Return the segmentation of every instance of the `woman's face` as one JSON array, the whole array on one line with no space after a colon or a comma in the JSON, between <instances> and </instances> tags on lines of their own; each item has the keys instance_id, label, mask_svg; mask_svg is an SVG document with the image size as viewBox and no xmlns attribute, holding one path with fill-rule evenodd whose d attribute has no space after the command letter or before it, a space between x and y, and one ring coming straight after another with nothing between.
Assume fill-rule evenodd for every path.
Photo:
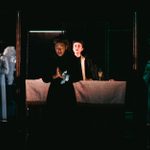
<instances>
[{"instance_id":1,"label":"woman's face","mask_svg":"<svg viewBox=\"0 0 150 150\"><path fill-rule=\"evenodd\" d=\"M83 51L83 47L81 43L77 42L74 42L76 43L73 43L73 50L74 54L78 57L80 56L82 51Z\"/></svg>"},{"instance_id":2,"label":"woman's face","mask_svg":"<svg viewBox=\"0 0 150 150\"><path fill-rule=\"evenodd\" d=\"M55 51L56 53L59 57L63 56L66 50L66 45L63 43L56 43L55 46Z\"/></svg>"}]
</instances>

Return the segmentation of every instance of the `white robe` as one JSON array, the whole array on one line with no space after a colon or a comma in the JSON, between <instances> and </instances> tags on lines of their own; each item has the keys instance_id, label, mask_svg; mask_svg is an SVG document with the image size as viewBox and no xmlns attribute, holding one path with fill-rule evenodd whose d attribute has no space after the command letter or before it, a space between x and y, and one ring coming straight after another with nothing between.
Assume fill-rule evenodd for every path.
<instances>
[{"instance_id":1,"label":"white robe","mask_svg":"<svg viewBox=\"0 0 150 150\"><path fill-rule=\"evenodd\" d=\"M7 106L6 91L6 86L5 82L6 83L5 79L6 73L7 75L9 71L9 67L7 57L6 57L2 55L1 57L0 55L0 87L1 103L1 109L0 107L1 113L1 117L2 121L6 121L7 119Z\"/></svg>"},{"instance_id":2,"label":"white robe","mask_svg":"<svg viewBox=\"0 0 150 150\"><path fill-rule=\"evenodd\" d=\"M12 85L14 81L14 73L16 69L16 51L14 46L7 46L4 50L3 55L7 57L9 67L9 71L6 75L7 83L6 81L7 85Z\"/></svg>"}]
</instances>

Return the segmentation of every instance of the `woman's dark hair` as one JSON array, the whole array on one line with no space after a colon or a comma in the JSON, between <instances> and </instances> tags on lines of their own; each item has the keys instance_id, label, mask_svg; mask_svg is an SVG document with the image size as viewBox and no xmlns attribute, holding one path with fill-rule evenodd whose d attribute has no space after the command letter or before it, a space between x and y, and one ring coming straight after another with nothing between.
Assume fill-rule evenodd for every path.
<instances>
[{"instance_id":1,"label":"woman's dark hair","mask_svg":"<svg viewBox=\"0 0 150 150\"><path fill-rule=\"evenodd\" d=\"M54 45L58 43L64 43L67 47L69 44L69 43L67 39L62 39L56 38L58 39L54 39L53 43Z\"/></svg>"},{"instance_id":2,"label":"woman's dark hair","mask_svg":"<svg viewBox=\"0 0 150 150\"><path fill-rule=\"evenodd\" d=\"M68 50L70 46L68 39L64 36L60 36L56 37L53 41L53 44L56 45L58 43L64 43L66 45L67 49Z\"/></svg>"}]
</instances>

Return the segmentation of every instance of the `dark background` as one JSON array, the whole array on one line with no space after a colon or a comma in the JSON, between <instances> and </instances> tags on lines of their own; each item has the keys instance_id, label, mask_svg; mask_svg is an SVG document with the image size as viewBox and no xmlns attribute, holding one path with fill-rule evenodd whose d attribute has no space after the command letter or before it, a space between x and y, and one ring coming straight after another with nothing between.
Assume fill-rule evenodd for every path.
<instances>
[{"instance_id":1,"label":"dark background","mask_svg":"<svg viewBox=\"0 0 150 150\"><path fill-rule=\"evenodd\" d=\"M0 9L0 17L1 21L0 28L0 47L1 53L7 45L16 45L16 20L18 12L20 13L21 25L21 80L23 81L27 78L40 78L43 71L43 67L45 63L45 59L48 53L51 48L51 36L44 34L38 36L29 34L29 30L65 30L70 41L76 37L82 38L85 42L86 46L86 50L88 54L97 64L104 72L105 79L113 78L117 80L127 80L130 78L134 78L132 74L133 70L132 66L133 64L133 35L134 13L137 12L137 29L138 51L138 69L137 71L141 80L144 69L146 62L150 58L149 47L150 30L149 26L150 24L148 20L149 16L149 10L148 5L141 4L133 2L111 2L105 1L105 4L97 3L89 3L87 2L81 3L75 2L65 6L65 2L52 3L50 5L46 5L44 2L41 4L36 3L33 5L27 3L27 5L22 5L11 8L8 7ZM18 87L23 86L19 82Z\"/></svg>"},{"instance_id":2,"label":"dark background","mask_svg":"<svg viewBox=\"0 0 150 150\"><path fill-rule=\"evenodd\" d=\"M88 54L104 72L105 78L106 79L113 77L120 80L126 80L132 71L133 59L133 33L134 13L137 12L137 24L138 52L139 56L138 58L139 72L142 74L145 63L148 58L149 34L149 27L147 19L149 15L148 14L148 9L144 5L137 2L129 1L124 2L112 1L114 2L106 1L100 4L93 2L80 2L70 3L63 1L65 2L57 2L59 3L52 2L48 5L45 3L39 3L37 2L33 4L26 3L18 4L12 8L2 8L0 12L1 21L0 30L0 49L2 52L5 46L10 45L16 45L16 22L17 12L20 12L21 20L21 42L22 47L21 51L22 59L21 66L25 69L22 69L22 75L24 75L28 78L39 78L43 69L43 63L48 52L51 48L51 36L46 34L38 36L29 34L29 30L62 30L66 31L67 36L70 41L76 37L82 38L85 42L86 47L86 51Z\"/></svg>"},{"instance_id":3,"label":"dark background","mask_svg":"<svg viewBox=\"0 0 150 150\"><path fill-rule=\"evenodd\" d=\"M15 123L15 128L10 124L9 128L1 128L3 141L8 141L20 148L19 143L23 140L23 144L29 142L29 146L34 141L38 147L39 139L41 139L39 132L43 129L43 121L36 119L41 117L41 105L28 108L26 108L24 94L24 82L26 78L39 78L41 74L44 64L43 62L50 47L49 42L51 39L44 35L38 37L29 35L29 30L65 30L70 40L71 40L76 36L80 36L85 40L88 53L104 71L106 79L113 77L120 80L128 80L127 89L127 97L126 102L127 106L125 109L121 107L117 109L106 108L102 106L102 110L96 105L97 109L85 107L84 113L80 118L86 120L84 125L86 134L89 126L94 122L94 134L90 137L95 137L100 136L103 141L109 141L103 145L113 147L108 143L115 142L117 146L120 139L120 128L124 127L121 131L121 137L123 136L123 142L121 138L121 142L123 145L120 149L132 149L139 148L140 145L144 143L141 149L145 148L145 142L150 139L145 139L145 135L150 136L145 128L145 122L147 99L143 83L141 80L144 68L147 61L150 57L150 53L149 49L150 43L150 26L149 19L150 15L149 10L149 4L145 5L142 1L140 5L137 1L118 1L120 2L104 0L105 2L100 1L96 2L70 1L69 3L64 1L52 1L47 3L43 1L29 2L25 2L21 1L21 4L16 3L14 7L14 1L7 3L6 8L0 9L0 48L1 53L5 47L9 45L16 45L16 20L18 10L21 16L21 82L17 84L20 89L21 94L16 98L17 106L18 106L19 122ZM135 10L137 12L138 50L138 64L139 66L137 71L139 78L132 75L132 66L133 60L132 56L133 50L133 18ZM25 129L20 130L20 120L24 119L21 127L25 125ZM24 122L27 118L23 116L26 115L30 118L32 122ZM33 121L38 127L35 128L31 125ZM98 140L96 145L100 146ZM99 130L99 126L104 127ZM17 140L14 138L17 134ZM13 129L17 128L17 132ZM30 129L26 128L28 125ZM4 134L6 138L3 137ZM21 134L22 140L20 137Z\"/></svg>"},{"instance_id":4,"label":"dark background","mask_svg":"<svg viewBox=\"0 0 150 150\"><path fill-rule=\"evenodd\" d=\"M25 34L24 42L26 46L26 51L24 55L26 57L27 65L26 63L27 68L26 72L27 78L40 78L43 67L43 63L47 55L49 50L52 48L50 43L52 39L50 34L45 34L32 34L27 31L34 30L64 30L70 42L74 39L77 38L83 39L85 43L85 49L87 54L95 61L99 68L103 70L105 75L105 79L112 77L118 78L119 79L126 80L126 77L132 69L132 65L133 33L133 22L134 10L128 12L124 12L119 16L116 14L121 12L107 12L105 15L103 11L102 15L101 12L99 17L95 16L94 17L81 14L73 14L69 19L67 14L65 17L59 16L59 15L55 17L47 12L33 13L26 12L22 12L23 31Z\"/></svg>"}]
</instances>

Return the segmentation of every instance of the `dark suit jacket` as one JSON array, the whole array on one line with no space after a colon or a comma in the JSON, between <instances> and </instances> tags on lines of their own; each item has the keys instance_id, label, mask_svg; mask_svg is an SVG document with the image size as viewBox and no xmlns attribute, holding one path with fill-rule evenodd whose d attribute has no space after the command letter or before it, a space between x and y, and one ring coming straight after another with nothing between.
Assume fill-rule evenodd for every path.
<instances>
[{"instance_id":1,"label":"dark suit jacket","mask_svg":"<svg viewBox=\"0 0 150 150\"><path fill-rule=\"evenodd\" d=\"M96 65L92 60L93 59L91 59L87 56L85 56L85 68L86 78L89 79L97 80L99 79L98 76L98 69ZM78 81L83 80L81 67L80 58L75 57L77 58L75 58L74 67L75 72L74 75L75 73L74 81Z\"/></svg>"}]
</instances>

